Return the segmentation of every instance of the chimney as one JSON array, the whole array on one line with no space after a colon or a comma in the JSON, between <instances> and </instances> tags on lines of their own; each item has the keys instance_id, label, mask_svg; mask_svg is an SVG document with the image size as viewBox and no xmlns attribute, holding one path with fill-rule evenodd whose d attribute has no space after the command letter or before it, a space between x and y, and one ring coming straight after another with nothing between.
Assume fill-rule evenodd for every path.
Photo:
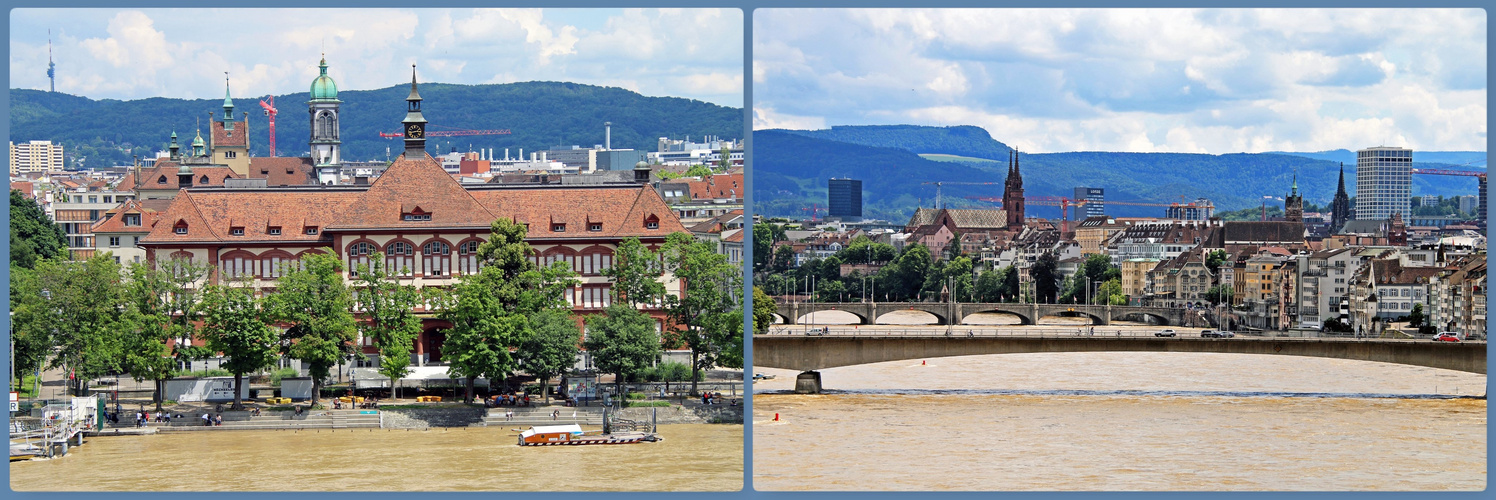
<instances>
[{"instance_id":1,"label":"chimney","mask_svg":"<svg viewBox=\"0 0 1496 500\"><path fill-rule=\"evenodd\" d=\"M504 160L508 161L510 159L509 154L509 148L505 148L505 156Z\"/></svg>"},{"instance_id":2,"label":"chimney","mask_svg":"<svg viewBox=\"0 0 1496 500\"><path fill-rule=\"evenodd\" d=\"M605 122L605 137L604 150L611 150L611 122Z\"/></svg>"}]
</instances>

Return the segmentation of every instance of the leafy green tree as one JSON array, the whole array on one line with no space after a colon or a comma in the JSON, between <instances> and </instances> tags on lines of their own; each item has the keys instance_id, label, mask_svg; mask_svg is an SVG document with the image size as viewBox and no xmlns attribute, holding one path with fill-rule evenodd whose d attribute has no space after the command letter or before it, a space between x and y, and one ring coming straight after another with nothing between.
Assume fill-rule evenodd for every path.
<instances>
[{"instance_id":1,"label":"leafy green tree","mask_svg":"<svg viewBox=\"0 0 1496 500\"><path fill-rule=\"evenodd\" d=\"M666 382L665 391L670 392L669 383L676 382L690 380L694 381L698 378L693 374L693 370L686 364L672 361L666 361L657 365L654 370L657 380Z\"/></svg>"},{"instance_id":2,"label":"leafy green tree","mask_svg":"<svg viewBox=\"0 0 1496 500\"><path fill-rule=\"evenodd\" d=\"M235 379L233 409L243 409L241 394L244 375L269 366L278 359L278 339L273 329L268 325L266 312L261 309L261 301L255 297L253 289L241 286L211 285L205 289L201 306L203 322L201 333L207 344L208 349L222 354L225 360L221 367L233 374Z\"/></svg>"},{"instance_id":3,"label":"leafy green tree","mask_svg":"<svg viewBox=\"0 0 1496 500\"><path fill-rule=\"evenodd\" d=\"M815 300L821 302L841 302L845 300L847 296L847 292L846 287L842 281L818 281L815 288Z\"/></svg>"},{"instance_id":4,"label":"leafy green tree","mask_svg":"<svg viewBox=\"0 0 1496 500\"><path fill-rule=\"evenodd\" d=\"M614 256L614 265L601 273L613 280L612 292L616 301L626 302L631 306L636 307L641 304L654 304L665 295L665 288L660 279L663 275L658 253L644 246L637 237L630 237L621 242Z\"/></svg>"},{"instance_id":5,"label":"leafy green tree","mask_svg":"<svg viewBox=\"0 0 1496 500\"><path fill-rule=\"evenodd\" d=\"M589 333L583 346L591 353L594 365L600 372L616 374L617 394L624 395L623 384L627 376L648 368L661 351L661 342L655 331L655 320L624 303L613 303L604 314L589 316L586 321Z\"/></svg>"},{"instance_id":6,"label":"leafy green tree","mask_svg":"<svg viewBox=\"0 0 1496 500\"><path fill-rule=\"evenodd\" d=\"M48 322L50 318L49 308L41 293L41 287L35 271L31 269L12 265L10 269L10 311L14 314L11 318L12 364L19 376L12 382L18 384L23 378L25 373L41 370L52 350L51 340L53 328Z\"/></svg>"},{"instance_id":7,"label":"leafy green tree","mask_svg":"<svg viewBox=\"0 0 1496 500\"><path fill-rule=\"evenodd\" d=\"M343 261L330 253L312 253L303 257L299 266L285 265L285 273L277 280L275 292L266 294L263 300L266 317L272 322L290 325L282 332L280 345L283 354L307 364L308 372L313 382L312 404L318 404L324 381L330 376L331 367L355 353L357 325L352 312L352 294L343 281ZM380 262L384 260L382 254L375 254L373 260Z\"/></svg>"},{"instance_id":8,"label":"leafy green tree","mask_svg":"<svg viewBox=\"0 0 1496 500\"><path fill-rule=\"evenodd\" d=\"M733 165L730 156L730 149L724 146L719 152L719 158L717 166L725 171Z\"/></svg>"},{"instance_id":9,"label":"leafy green tree","mask_svg":"<svg viewBox=\"0 0 1496 500\"><path fill-rule=\"evenodd\" d=\"M737 325L730 324L723 318L739 306L735 292L741 288L741 268L727 263L726 256L718 253L709 242L697 239L688 233L680 232L669 235L662 251L667 271L674 275L683 288L681 295L666 295L665 310L672 326L666 331L666 340L675 344L682 344L691 350L693 377L701 371L716 365L723 349L733 344L742 345L741 316ZM690 393L695 396L697 388L694 382Z\"/></svg>"},{"instance_id":10,"label":"leafy green tree","mask_svg":"<svg viewBox=\"0 0 1496 500\"><path fill-rule=\"evenodd\" d=\"M900 298L918 298L925 284L926 278L933 264L933 260L928 248L921 244L908 245L895 261L893 281L891 285L895 294Z\"/></svg>"},{"instance_id":11,"label":"leafy green tree","mask_svg":"<svg viewBox=\"0 0 1496 500\"><path fill-rule=\"evenodd\" d=\"M774 249L773 256L770 266L770 272L775 273L785 273L793 266L795 254L794 249L789 245L783 245Z\"/></svg>"},{"instance_id":12,"label":"leafy green tree","mask_svg":"<svg viewBox=\"0 0 1496 500\"><path fill-rule=\"evenodd\" d=\"M1109 279L1099 285L1093 303L1107 305L1127 305L1127 298L1123 293L1119 279Z\"/></svg>"},{"instance_id":13,"label":"leafy green tree","mask_svg":"<svg viewBox=\"0 0 1496 500\"><path fill-rule=\"evenodd\" d=\"M772 231L769 224L760 223L753 225L753 272L758 273L765 272L773 255L773 248Z\"/></svg>"},{"instance_id":14,"label":"leafy green tree","mask_svg":"<svg viewBox=\"0 0 1496 500\"><path fill-rule=\"evenodd\" d=\"M720 346L720 351L717 356L717 366L740 369L744 367L744 341L743 337L744 315L744 308L740 305L725 314L717 315L715 323L708 326L708 331L715 344Z\"/></svg>"},{"instance_id":15,"label":"leafy green tree","mask_svg":"<svg viewBox=\"0 0 1496 500\"><path fill-rule=\"evenodd\" d=\"M478 249L479 272L462 276L450 293L436 295L441 311L440 316L453 324L443 344L444 356L449 363L449 375L466 378L467 400L471 401L475 379L483 376L491 382L506 380L519 366L512 352L533 334L528 316L544 309L565 307L562 293L572 282L570 269L563 263L540 269L529 258L534 252L525 240L526 228L505 217L493 222L489 238Z\"/></svg>"},{"instance_id":16,"label":"leafy green tree","mask_svg":"<svg viewBox=\"0 0 1496 500\"><path fill-rule=\"evenodd\" d=\"M712 175L712 171L711 168L705 165L698 164L690 166L683 176L688 177L703 177Z\"/></svg>"},{"instance_id":17,"label":"leafy green tree","mask_svg":"<svg viewBox=\"0 0 1496 500\"><path fill-rule=\"evenodd\" d=\"M379 351L379 373L391 380L391 395L398 398L399 381L410 373L411 350L421 331L421 322L414 312L415 307L422 301L422 294L412 285L401 284L397 277L397 270L388 269L383 253L376 253L371 257L369 266L360 265L358 271L358 289L353 292L353 296L367 321L360 325L364 336L373 339Z\"/></svg>"},{"instance_id":18,"label":"leafy green tree","mask_svg":"<svg viewBox=\"0 0 1496 500\"><path fill-rule=\"evenodd\" d=\"M1415 329L1419 328L1423 325L1427 318L1423 310L1423 307L1421 303L1414 303L1408 318L1409 327Z\"/></svg>"},{"instance_id":19,"label":"leafy green tree","mask_svg":"<svg viewBox=\"0 0 1496 500\"><path fill-rule=\"evenodd\" d=\"M177 363L181 360L200 357L203 353L191 346L190 340L197 336L194 320L197 316L196 284L207 276L210 267L178 259L172 259L155 268L143 263L136 263L130 266L129 294L132 305L127 316L131 324L122 336L123 348L123 370L131 374L137 382L151 379L154 384L153 398L157 411L161 410L166 381L175 376Z\"/></svg>"},{"instance_id":20,"label":"leafy green tree","mask_svg":"<svg viewBox=\"0 0 1496 500\"><path fill-rule=\"evenodd\" d=\"M543 388L549 387L549 380L553 377L563 374L575 364L581 338L581 334L573 317L566 311L555 308L548 308L531 315L529 320L533 334L521 342L517 351L520 359L520 368L539 379ZM549 391L542 390L548 404L549 402Z\"/></svg>"},{"instance_id":21,"label":"leafy green tree","mask_svg":"<svg viewBox=\"0 0 1496 500\"><path fill-rule=\"evenodd\" d=\"M10 265L29 269L34 268L38 259L68 258L68 246L65 234L61 227L50 219L36 201L25 197L20 191L12 189L10 193Z\"/></svg>"},{"instance_id":22,"label":"leafy green tree","mask_svg":"<svg viewBox=\"0 0 1496 500\"><path fill-rule=\"evenodd\" d=\"M1213 305L1217 305L1231 302L1234 294L1234 290L1232 286L1227 284L1214 285L1206 291L1202 297Z\"/></svg>"},{"instance_id":23,"label":"leafy green tree","mask_svg":"<svg viewBox=\"0 0 1496 500\"><path fill-rule=\"evenodd\" d=\"M23 295L12 319L17 337L26 339L50 352L51 358L48 368L63 368L71 373L70 387L75 395L83 395L89 381L121 367L122 348L120 331L129 331L130 323L124 312L129 311L130 301L119 264L107 255L99 255L82 262L53 259L37 260L34 272L23 281Z\"/></svg>"},{"instance_id":24,"label":"leafy green tree","mask_svg":"<svg viewBox=\"0 0 1496 500\"><path fill-rule=\"evenodd\" d=\"M1055 303L1059 292L1060 276L1058 272L1058 258L1053 252L1046 252L1039 257L1030 269L1030 276L1034 283L1034 291L1036 298L1036 303Z\"/></svg>"},{"instance_id":25,"label":"leafy green tree","mask_svg":"<svg viewBox=\"0 0 1496 500\"><path fill-rule=\"evenodd\" d=\"M767 331L774 321L774 316L777 312L777 306L771 297L760 287L755 286L753 289L753 304L755 333L761 334Z\"/></svg>"},{"instance_id":26,"label":"leafy green tree","mask_svg":"<svg viewBox=\"0 0 1496 500\"><path fill-rule=\"evenodd\" d=\"M1219 267L1224 263L1229 256L1225 250L1216 250L1207 254L1205 263L1207 267L1213 275L1217 275Z\"/></svg>"}]
</instances>

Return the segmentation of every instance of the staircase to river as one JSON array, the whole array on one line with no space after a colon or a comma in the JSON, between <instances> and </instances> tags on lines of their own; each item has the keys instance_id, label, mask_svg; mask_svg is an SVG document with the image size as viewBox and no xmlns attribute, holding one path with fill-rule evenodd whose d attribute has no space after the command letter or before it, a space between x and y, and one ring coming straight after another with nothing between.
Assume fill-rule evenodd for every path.
<instances>
[{"instance_id":1,"label":"staircase to river","mask_svg":"<svg viewBox=\"0 0 1496 500\"><path fill-rule=\"evenodd\" d=\"M542 406L540 407L502 407L489 409L483 420L483 426L505 426L520 427L573 424L592 426L603 426L603 409L599 407L584 407ZM505 417L506 412L513 412L513 419ZM559 416L553 419L553 412L559 411Z\"/></svg>"}]
</instances>

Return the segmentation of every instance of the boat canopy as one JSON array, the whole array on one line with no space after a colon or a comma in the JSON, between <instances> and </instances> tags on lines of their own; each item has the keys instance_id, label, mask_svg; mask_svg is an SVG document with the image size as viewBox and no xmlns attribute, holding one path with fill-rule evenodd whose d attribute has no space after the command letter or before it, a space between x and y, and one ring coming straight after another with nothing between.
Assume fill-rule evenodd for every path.
<instances>
[{"instance_id":1,"label":"boat canopy","mask_svg":"<svg viewBox=\"0 0 1496 500\"><path fill-rule=\"evenodd\" d=\"M584 433L580 425L574 424L566 425L542 426L535 426L521 433L521 437L529 437L538 434L545 434L566 433L576 435L580 435Z\"/></svg>"}]
</instances>

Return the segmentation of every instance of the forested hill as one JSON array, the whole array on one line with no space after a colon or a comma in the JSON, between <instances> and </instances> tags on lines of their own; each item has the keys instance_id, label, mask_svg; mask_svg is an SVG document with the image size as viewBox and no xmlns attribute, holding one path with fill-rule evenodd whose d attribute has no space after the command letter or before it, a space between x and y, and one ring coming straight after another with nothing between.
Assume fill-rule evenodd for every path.
<instances>
[{"instance_id":1,"label":"forested hill","mask_svg":"<svg viewBox=\"0 0 1496 500\"><path fill-rule=\"evenodd\" d=\"M830 129L814 130L795 130L777 129L775 131L834 141L868 146L900 148L918 154L944 154L994 160L1006 160L1010 147L992 138L985 129L974 126L941 127L910 125L874 125L870 126L834 126Z\"/></svg>"},{"instance_id":2,"label":"forested hill","mask_svg":"<svg viewBox=\"0 0 1496 500\"><path fill-rule=\"evenodd\" d=\"M472 129L510 129L512 135L437 137L428 140L428 150L434 153L472 148L493 148L500 157L508 147L512 156L562 145L590 146L604 143L604 122L612 122L612 147L655 151L659 137L698 139L709 134L734 139L744 137L742 110L684 98L644 96L625 89L559 82L528 82L486 85L420 84L428 131ZM88 157L85 166L97 167L128 163L132 154L147 156L165 148L174 130L184 146L190 144L200 120L206 137L207 112L222 116L222 99L195 99L152 98L128 101L104 100L26 89L10 89L11 141L48 140L66 145L70 156ZM342 153L346 160L384 160L387 146L398 155L400 139L380 139L378 132L398 132L404 115L408 84L375 90L340 92ZM306 106L308 93L276 95L278 156L298 156L308 152L309 118ZM234 96L236 116L248 111L253 156L268 156L267 118L258 102L265 96Z\"/></svg>"},{"instance_id":3,"label":"forested hill","mask_svg":"<svg viewBox=\"0 0 1496 500\"><path fill-rule=\"evenodd\" d=\"M976 154L1005 156L1005 146L983 134L971 134L968 127L910 127L918 140L875 140L880 135L890 135L898 127L835 127L831 132L866 142L881 142L887 147L834 141L807 136L806 131L763 130L755 132L754 194L756 211L765 216L796 216L808 214L801 208L826 204L826 179L832 176L863 179L865 216L904 221L918 206L934 206L935 187L922 182L991 182L986 185L945 185L942 190L948 206L972 208L995 206L964 198L968 196L1000 197L1007 166L1005 160L984 159ZM1104 187L1106 200L1163 203L1209 198L1222 211L1258 206L1270 195L1269 203L1281 205L1297 174L1298 188L1308 202L1327 205L1335 193L1340 162L1288 154L1230 154L1220 155L1168 153L1074 152L1022 155L1020 162L1027 196L1072 196L1074 187ZM1474 178L1419 175L1413 177L1413 193L1449 196L1477 193ZM1162 207L1109 205L1106 213L1116 216L1162 216ZM945 150L922 148L923 155L914 155L913 144L958 143L961 139L972 143ZM1058 208L1030 206L1029 215L1058 218ZM1346 163L1347 189L1355 195L1355 164ZM941 131L958 131L937 139ZM1429 167L1446 167L1450 165L1428 163ZM858 130L873 132L852 134Z\"/></svg>"}]
</instances>

